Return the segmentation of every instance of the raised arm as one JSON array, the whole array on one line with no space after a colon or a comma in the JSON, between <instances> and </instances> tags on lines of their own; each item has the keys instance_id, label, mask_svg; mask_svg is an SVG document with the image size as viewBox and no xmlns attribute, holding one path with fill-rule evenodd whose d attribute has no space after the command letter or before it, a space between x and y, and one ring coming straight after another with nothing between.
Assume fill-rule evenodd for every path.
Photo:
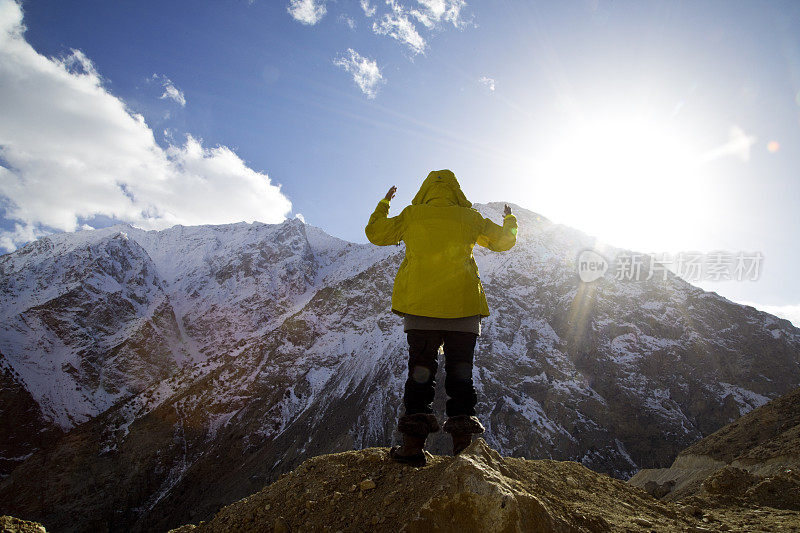
<instances>
[{"instance_id":1,"label":"raised arm","mask_svg":"<svg viewBox=\"0 0 800 533\"><path fill-rule=\"evenodd\" d=\"M396 190L395 185L389 189L384 199L381 199L371 216L365 230L366 235L371 243L382 246L396 244L402 239L403 225L403 213L395 217L388 218L390 202L394 195Z\"/></svg>"},{"instance_id":2,"label":"raised arm","mask_svg":"<svg viewBox=\"0 0 800 533\"><path fill-rule=\"evenodd\" d=\"M506 204L504 211L504 218L502 227L487 219L483 219L483 226L476 243L493 251L499 252L508 250L516 244L517 222L515 217L511 212L511 208Z\"/></svg>"}]
</instances>

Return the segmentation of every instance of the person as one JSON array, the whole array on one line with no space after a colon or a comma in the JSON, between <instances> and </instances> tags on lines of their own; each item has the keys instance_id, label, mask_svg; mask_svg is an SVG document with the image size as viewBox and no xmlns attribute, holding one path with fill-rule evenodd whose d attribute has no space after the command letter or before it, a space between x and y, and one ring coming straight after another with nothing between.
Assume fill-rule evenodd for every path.
<instances>
[{"instance_id":1,"label":"person","mask_svg":"<svg viewBox=\"0 0 800 533\"><path fill-rule=\"evenodd\" d=\"M432 408L439 352L442 347L445 360L446 421L442 428L452 436L454 456L470 444L473 434L483 433L484 428L476 416L477 395L472 378L474 348L480 332L480 320L490 314L473 253L475 243L497 252L507 251L516 244L517 222L509 206L505 204L503 226L483 217L466 198L452 170L439 170L430 172L410 204L398 216L388 217L390 202L398 188L392 186L370 217L364 233L372 244L383 246L405 243L405 256L395 277L390 310L403 318L409 349L408 373L404 388L404 413L396 425L403 438L403 445L391 448L390 455L394 461L420 466L425 466L424 444L428 435L441 429Z\"/></svg>"}]
</instances>

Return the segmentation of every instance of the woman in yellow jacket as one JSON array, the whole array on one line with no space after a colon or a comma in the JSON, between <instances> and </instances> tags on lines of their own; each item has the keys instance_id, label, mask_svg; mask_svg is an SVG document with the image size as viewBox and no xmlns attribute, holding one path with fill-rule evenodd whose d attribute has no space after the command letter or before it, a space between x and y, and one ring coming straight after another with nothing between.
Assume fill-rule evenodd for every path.
<instances>
[{"instance_id":1,"label":"woman in yellow jacket","mask_svg":"<svg viewBox=\"0 0 800 533\"><path fill-rule=\"evenodd\" d=\"M392 296L392 311L403 317L409 345L409 366L404 391L405 414L398 421L398 429L403 436L404 444L390 450L395 461L422 466L426 462L423 447L428 434L440 430L432 409L439 348L443 346L446 373L445 388L449 399L446 404L447 420L442 428L452 436L454 456L466 448L474 434L485 431L475 415L477 396L472 379L473 355L482 317L490 314L472 251L475 244L500 252L510 249L516 243L517 223L507 204L502 227L483 217L465 197L453 173L449 169L430 172L412 202L397 217L388 218L388 210L397 187L392 187L373 212L365 229L368 239L375 245L392 245L403 241L406 247L405 256L396 276Z\"/></svg>"}]
</instances>

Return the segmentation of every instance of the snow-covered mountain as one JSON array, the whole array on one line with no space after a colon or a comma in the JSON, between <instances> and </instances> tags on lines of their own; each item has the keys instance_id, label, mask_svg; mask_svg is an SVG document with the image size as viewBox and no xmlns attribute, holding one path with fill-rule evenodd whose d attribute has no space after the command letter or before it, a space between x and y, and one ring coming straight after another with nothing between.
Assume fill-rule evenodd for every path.
<instances>
[{"instance_id":1,"label":"snow-covered mountain","mask_svg":"<svg viewBox=\"0 0 800 533\"><path fill-rule=\"evenodd\" d=\"M369 264L376 257L372 250L340 241L295 219L280 225L246 224L207 227L175 227L162 232L147 232L125 225L94 231L47 236L14 253L0 257L0 355L5 391L15 386L31 397L25 404L36 416L24 417L34 433L43 431L56 435L89 420L120 401L133 396L184 369L207 363L208 359L250 339L257 339L275 327L330 279L358 272L360 263ZM20 443L18 430L0 437L0 446L13 436L14 445L0 448L1 458L25 458L30 451Z\"/></svg>"},{"instance_id":2,"label":"snow-covered mountain","mask_svg":"<svg viewBox=\"0 0 800 533\"><path fill-rule=\"evenodd\" d=\"M407 357L400 319L388 312L392 281L404 248L347 243L295 219L276 225L252 224L172 228L158 233L123 227L46 237L0 259L1 296L0 359L3 369L0 414L6 422L0 442L6 472L19 465L0 486L0 510L58 527L65 521L110 528L160 528L202 518L237 498L250 494L311 455L391 443L399 410ZM668 466L681 449L747 412L800 385L800 331L789 322L701 290L671 275L664 281L620 281L610 274L592 283L580 283L573 263L582 250L600 246L593 238L516 207L520 227L517 246L504 254L474 249L493 316L485 320L476 352L474 375L479 388L479 414L487 428L486 441L504 455L575 460L594 469L624 478L644 467ZM475 207L498 222L502 217L502 202ZM433 452L449 449L444 435L431 438ZM436 406L443 412L442 378Z\"/></svg>"}]
</instances>

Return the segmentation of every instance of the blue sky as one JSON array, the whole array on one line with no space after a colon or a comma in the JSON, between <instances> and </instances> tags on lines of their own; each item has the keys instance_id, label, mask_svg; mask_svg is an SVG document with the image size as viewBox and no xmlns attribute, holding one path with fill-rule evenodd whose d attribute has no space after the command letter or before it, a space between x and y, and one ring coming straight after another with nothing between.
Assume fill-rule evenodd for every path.
<instances>
[{"instance_id":1,"label":"blue sky","mask_svg":"<svg viewBox=\"0 0 800 533\"><path fill-rule=\"evenodd\" d=\"M800 224L800 6L797 2L568 2L421 0L146 2L0 0L3 39L0 49L0 242L7 250L43 234L126 221L142 227L258 220L272 223L299 213L310 223L351 241L365 242L363 227L376 202L392 184L399 186L393 213L408 203L429 170L452 168L472 202L510 201L622 247L647 252L711 251L762 252L764 260L759 281L702 282L706 289L789 316L800 317L800 281L795 273L800 257L794 232Z\"/></svg>"}]
</instances>

